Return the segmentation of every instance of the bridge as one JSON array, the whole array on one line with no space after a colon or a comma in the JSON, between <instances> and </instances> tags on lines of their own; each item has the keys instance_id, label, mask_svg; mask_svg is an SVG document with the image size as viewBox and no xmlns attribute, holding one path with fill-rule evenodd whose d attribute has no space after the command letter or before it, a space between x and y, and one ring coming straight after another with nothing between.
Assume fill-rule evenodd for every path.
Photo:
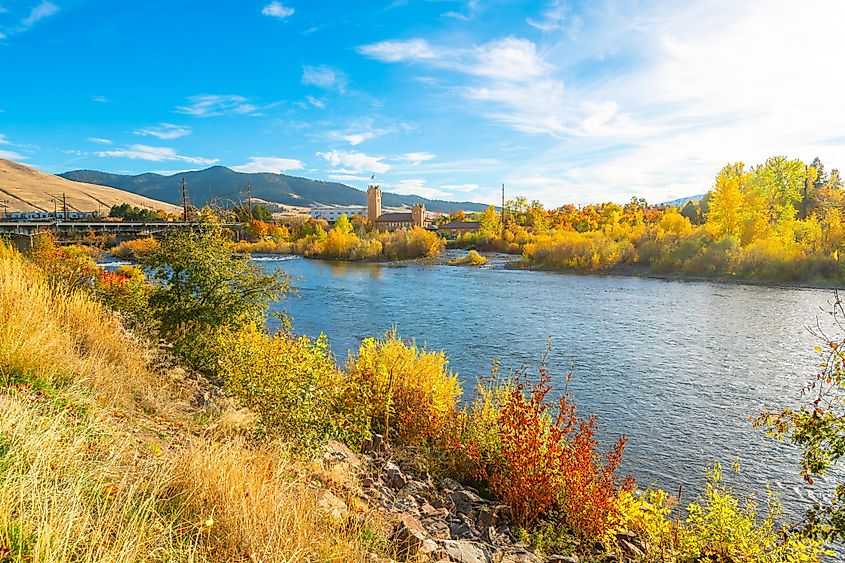
<instances>
[{"instance_id":1,"label":"bridge","mask_svg":"<svg viewBox=\"0 0 845 563\"><path fill-rule=\"evenodd\" d=\"M41 233L48 232L54 233L59 240L68 240L90 232L99 235L114 235L119 242L144 236L155 236L171 230L188 230L198 227L201 223L193 222L129 222L107 221L0 221L0 237L10 238L19 248L23 249L31 247L35 236ZM239 238L241 225L234 223L227 223L222 226L233 229Z\"/></svg>"}]
</instances>

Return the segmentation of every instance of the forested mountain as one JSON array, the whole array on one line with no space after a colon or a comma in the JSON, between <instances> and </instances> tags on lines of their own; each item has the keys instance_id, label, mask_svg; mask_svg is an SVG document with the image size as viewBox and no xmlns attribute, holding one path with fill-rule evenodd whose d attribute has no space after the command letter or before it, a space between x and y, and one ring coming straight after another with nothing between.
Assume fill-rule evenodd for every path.
<instances>
[{"instance_id":1,"label":"forested mountain","mask_svg":"<svg viewBox=\"0 0 845 563\"><path fill-rule=\"evenodd\" d=\"M247 185L251 184L253 197L283 205L303 206L330 205L367 205L365 192L337 182L328 182L274 173L241 173L222 166L215 166L204 170L181 173L168 176L151 173L136 175L121 175L89 170L77 170L60 174L64 178L80 182L109 186L176 204L181 204L181 178L185 178L191 203L195 205L206 205L215 197L224 204L227 198L237 203L246 198ZM382 201L385 207L399 207L422 203L430 211L449 212L455 210L480 211L488 206L479 203L432 200L412 195L402 195L384 192Z\"/></svg>"}]
</instances>

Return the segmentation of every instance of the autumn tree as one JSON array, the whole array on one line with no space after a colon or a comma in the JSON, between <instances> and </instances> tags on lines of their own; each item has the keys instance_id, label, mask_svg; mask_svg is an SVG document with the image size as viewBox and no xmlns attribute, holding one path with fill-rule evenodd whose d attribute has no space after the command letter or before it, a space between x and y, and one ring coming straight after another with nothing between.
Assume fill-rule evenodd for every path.
<instances>
[{"instance_id":1,"label":"autumn tree","mask_svg":"<svg viewBox=\"0 0 845 563\"><path fill-rule=\"evenodd\" d=\"M749 174L745 172L745 165L741 161L726 165L717 175L716 182L710 197L708 220L713 226L717 234L722 238L732 236L738 238L742 235L743 215L746 211L744 192L747 188Z\"/></svg>"},{"instance_id":2,"label":"autumn tree","mask_svg":"<svg viewBox=\"0 0 845 563\"><path fill-rule=\"evenodd\" d=\"M500 224L499 217L494 206L492 204L481 214L479 232L485 236L496 236L500 230Z\"/></svg>"},{"instance_id":3,"label":"autumn tree","mask_svg":"<svg viewBox=\"0 0 845 563\"><path fill-rule=\"evenodd\" d=\"M752 171L752 183L763 203L762 212L770 225L778 228L790 223L796 216L807 176L807 167L799 160L789 160L785 155L768 158L764 164L756 166Z\"/></svg>"}]
</instances>

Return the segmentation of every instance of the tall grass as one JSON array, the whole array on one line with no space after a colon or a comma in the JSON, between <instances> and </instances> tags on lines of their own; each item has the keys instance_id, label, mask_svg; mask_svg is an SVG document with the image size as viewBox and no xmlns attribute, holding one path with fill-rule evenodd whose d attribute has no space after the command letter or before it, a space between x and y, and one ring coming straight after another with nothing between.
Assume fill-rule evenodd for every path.
<instances>
[{"instance_id":1,"label":"tall grass","mask_svg":"<svg viewBox=\"0 0 845 563\"><path fill-rule=\"evenodd\" d=\"M221 430L234 411L224 405L195 400L201 390L181 369L155 370L149 366L154 352L126 335L113 315L80 291L72 291L47 282L38 269L13 250L0 246L0 409L0 561L62 562L67 561L370 561L369 551L380 551L372 538L380 537L380 522L366 513L341 522L320 508L321 488L312 486L316 474L290 457L284 444L270 443L258 447L235 432ZM353 475L335 489L340 498L354 490Z\"/></svg>"}]
</instances>

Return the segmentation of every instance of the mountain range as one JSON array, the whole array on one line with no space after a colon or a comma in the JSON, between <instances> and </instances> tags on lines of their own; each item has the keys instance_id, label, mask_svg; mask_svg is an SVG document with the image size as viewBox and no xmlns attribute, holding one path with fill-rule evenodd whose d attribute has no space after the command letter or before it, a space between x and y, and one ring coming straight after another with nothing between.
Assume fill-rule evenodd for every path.
<instances>
[{"instance_id":1,"label":"mountain range","mask_svg":"<svg viewBox=\"0 0 845 563\"><path fill-rule=\"evenodd\" d=\"M148 173L137 175L122 175L89 170L74 170L59 175L64 178L75 181L112 187L174 204L182 204L181 182L184 176L190 202L198 207L215 201L222 204L244 202L247 197L247 186L251 185L251 197L265 201L271 209L285 206L308 207L338 205L367 205L367 197L364 191L340 183L322 181L274 173L241 173L222 166L215 166L207 169L167 175ZM488 205L471 202L454 202L428 199L413 195L405 195L383 192L382 202L385 207L402 208L418 203L424 204L427 210L437 212L449 212L454 210L483 211Z\"/></svg>"}]
</instances>

